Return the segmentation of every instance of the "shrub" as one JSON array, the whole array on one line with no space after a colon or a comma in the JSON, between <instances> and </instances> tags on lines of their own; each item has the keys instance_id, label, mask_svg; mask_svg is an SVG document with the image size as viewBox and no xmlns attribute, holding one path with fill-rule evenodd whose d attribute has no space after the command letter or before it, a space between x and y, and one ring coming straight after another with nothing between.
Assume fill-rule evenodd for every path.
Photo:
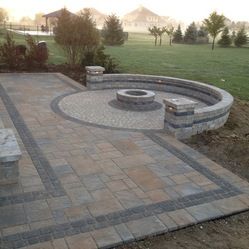
<instances>
[{"instance_id":1,"label":"shrub","mask_svg":"<svg viewBox=\"0 0 249 249\"><path fill-rule=\"evenodd\" d=\"M99 47L93 51L86 51L84 54L82 61L82 65L85 66L92 66L96 65L104 67L106 73L117 73L118 71L117 69L118 65L117 61L109 55L105 54L104 51L104 46L101 46Z\"/></svg>"},{"instance_id":2,"label":"shrub","mask_svg":"<svg viewBox=\"0 0 249 249\"><path fill-rule=\"evenodd\" d=\"M38 44L36 42L32 37L33 36L28 35L26 38L27 46L28 47L27 52L25 58L26 63L28 68L32 67L36 67L38 66L43 68L48 59L48 50L46 44L42 43Z\"/></svg>"},{"instance_id":3,"label":"shrub","mask_svg":"<svg viewBox=\"0 0 249 249\"><path fill-rule=\"evenodd\" d=\"M236 36L234 40L234 42L235 46L240 47L246 44L247 43L247 39L248 39L247 35L245 31L245 28L244 27L242 28L238 31Z\"/></svg>"},{"instance_id":4,"label":"shrub","mask_svg":"<svg viewBox=\"0 0 249 249\"><path fill-rule=\"evenodd\" d=\"M83 13L82 11L79 16L73 15L69 13L65 8L62 13L58 19L55 30L55 35L54 40L60 45L64 51L67 57L69 65L73 65L80 64L82 60L82 57L84 54L93 50L99 45L100 39L99 31L97 30L96 25L93 20L90 13L89 9L85 9Z\"/></svg>"},{"instance_id":5,"label":"shrub","mask_svg":"<svg viewBox=\"0 0 249 249\"><path fill-rule=\"evenodd\" d=\"M1 63L7 66L8 68L13 69L19 68L23 63L24 61L24 55L20 54L22 53L17 53L15 41L13 40L13 36L8 32L7 32L5 37L5 41L4 43L0 45L0 59Z\"/></svg>"}]
</instances>

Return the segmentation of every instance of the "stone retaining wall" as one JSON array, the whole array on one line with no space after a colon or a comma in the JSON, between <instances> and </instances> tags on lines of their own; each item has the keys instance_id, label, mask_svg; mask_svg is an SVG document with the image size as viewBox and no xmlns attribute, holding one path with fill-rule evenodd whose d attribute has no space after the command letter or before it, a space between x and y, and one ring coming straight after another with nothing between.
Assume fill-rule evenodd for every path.
<instances>
[{"instance_id":1,"label":"stone retaining wall","mask_svg":"<svg viewBox=\"0 0 249 249\"><path fill-rule=\"evenodd\" d=\"M103 67L99 74L95 72L94 74L89 72L90 76L87 77L87 85L88 89L96 90L99 89L128 88L132 88L145 89L175 93L196 98L208 105L207 107L199 108L194 110L194 118L192 127L190 129L184 126L184 121L181 125L177 124L177 132L173 134L180 138L184 138L208 130L216 129L222 126L226 122L229 115L230 109L233 102L233 97L227 92L214 86L209 85L199 82L169 77L148 75L126 74L103 74ZM99 67L95 67L94 70L98 70ZM95 75L92 78L91 75Z\"/></svg>"}]
</instances>

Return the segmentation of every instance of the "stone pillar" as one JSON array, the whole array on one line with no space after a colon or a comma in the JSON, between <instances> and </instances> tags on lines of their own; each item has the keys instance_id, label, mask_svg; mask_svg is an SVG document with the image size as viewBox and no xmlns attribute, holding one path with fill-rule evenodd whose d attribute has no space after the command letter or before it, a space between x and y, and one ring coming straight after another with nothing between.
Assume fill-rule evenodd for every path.
<instances>
[{"instance_id":1,"label":"stone pillar","mask_svg":"<svg viewBox=\"0 0 249 249\"><path fill-rule=\"evenodd\" d=\"M18 166L18 162L21 157L21 152L16 139L14 133L11 129L0 129L0 185L4 185L8 184L17 183L18 181L19 171Z\"/></svg>"},{"instance_id":2,"label":"stone pillar","mask_svg":"<svg viewBox=\"0 0 249 249\"><path fill-rule=\"evenodd\" d=\"M100 66L87 66L85 67L86 71L86 84L89 89L93 89L95 88L94 85L99 84L103 82L103 73L105 70L106 69Z\"/></svg>"},{"instance_id":3,"label":"stone pillar","mask_svg":"<svg viewBox=\"0 0 249 249\"><path fill-rule=\"evenodd\" d=\"M165 108L164 129L178 138L181 139L190 137L192 134L193 125L194 121L194 110L197 104L197 102L190 100L186 98L173 98L171 99L164 99Z\"/></svg>"}]
</instances>

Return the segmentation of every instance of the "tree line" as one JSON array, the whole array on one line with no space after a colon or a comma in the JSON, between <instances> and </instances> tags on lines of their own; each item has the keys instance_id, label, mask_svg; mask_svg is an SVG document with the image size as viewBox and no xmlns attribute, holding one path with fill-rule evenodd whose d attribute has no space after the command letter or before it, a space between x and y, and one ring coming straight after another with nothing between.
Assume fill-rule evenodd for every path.
<instances>
[{"instance_id":1,"label":"tree line","mask_svg":"<svg viewBox=\"0 0 249 249\"><path fill-rule=\"evenodd\" d=\"M218 35L222 32L221 37L218 42L219 45L223 47L230 47L233 42L235 46L240 47L244 45L248 42L248 38L244 25L237 31L233 31L231 35L229 29L225 23L226 19L225 16L217 14L217 12L212 12L209 17L203 20L202 24L198 30L196 23L192 22L186 29L184 35L179 24L176 30L173 26L168 27L159 27L155 26L148 28L149 33L154 36L154 45L157 46L157 45L161 46L163 34L167 34L169 38L169 44L171 47L172 43L180 43L192 44L209 43L209 36L213 37L212 38L212 51L214 48L216 39Z\"/></svg>"}]
</instances>

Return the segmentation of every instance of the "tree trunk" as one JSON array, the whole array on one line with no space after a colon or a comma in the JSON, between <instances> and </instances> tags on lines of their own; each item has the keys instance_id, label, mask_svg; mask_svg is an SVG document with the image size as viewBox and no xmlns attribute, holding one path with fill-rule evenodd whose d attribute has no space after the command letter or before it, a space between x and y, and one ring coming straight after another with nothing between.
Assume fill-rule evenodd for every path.
<instances>
[{"instance_id":1,"label":"tree trunk","mask_svg":"<svg viewBox=\"0 0 249 249\"><path fill-rule=\"evenodd\" d=\"M169 45L172 46L172 37L168 38L171 39L169 41Z\"/></svg>"},{"instance_id":2,"label":"tree trunk","mask_svg":"<svg viewBox=\"0 0 249 249\"><path fill-rule=\"evenodd\" d=\"M160 35L160 47L162 43L162 37Z\"/></svg>"},{"instance_id":3,"label":"tree trunk","mask_svg":"<svg viewBox=\"0 0 249 249\"><path fill-rule=\"evenodd\" d=\"M155 47L157 44L157 37L155 37Z\"/></svg>"},{"instance_id":4,"label":"tree trunk","mask_svg":"<svg viewBox=\"0 0 249 249\"><path fill-rule=\"evenodd\" d=\"M215 37L213 37L212 48L213 51L214 49L215 41Z\"/></svg>"}]
</instances>

